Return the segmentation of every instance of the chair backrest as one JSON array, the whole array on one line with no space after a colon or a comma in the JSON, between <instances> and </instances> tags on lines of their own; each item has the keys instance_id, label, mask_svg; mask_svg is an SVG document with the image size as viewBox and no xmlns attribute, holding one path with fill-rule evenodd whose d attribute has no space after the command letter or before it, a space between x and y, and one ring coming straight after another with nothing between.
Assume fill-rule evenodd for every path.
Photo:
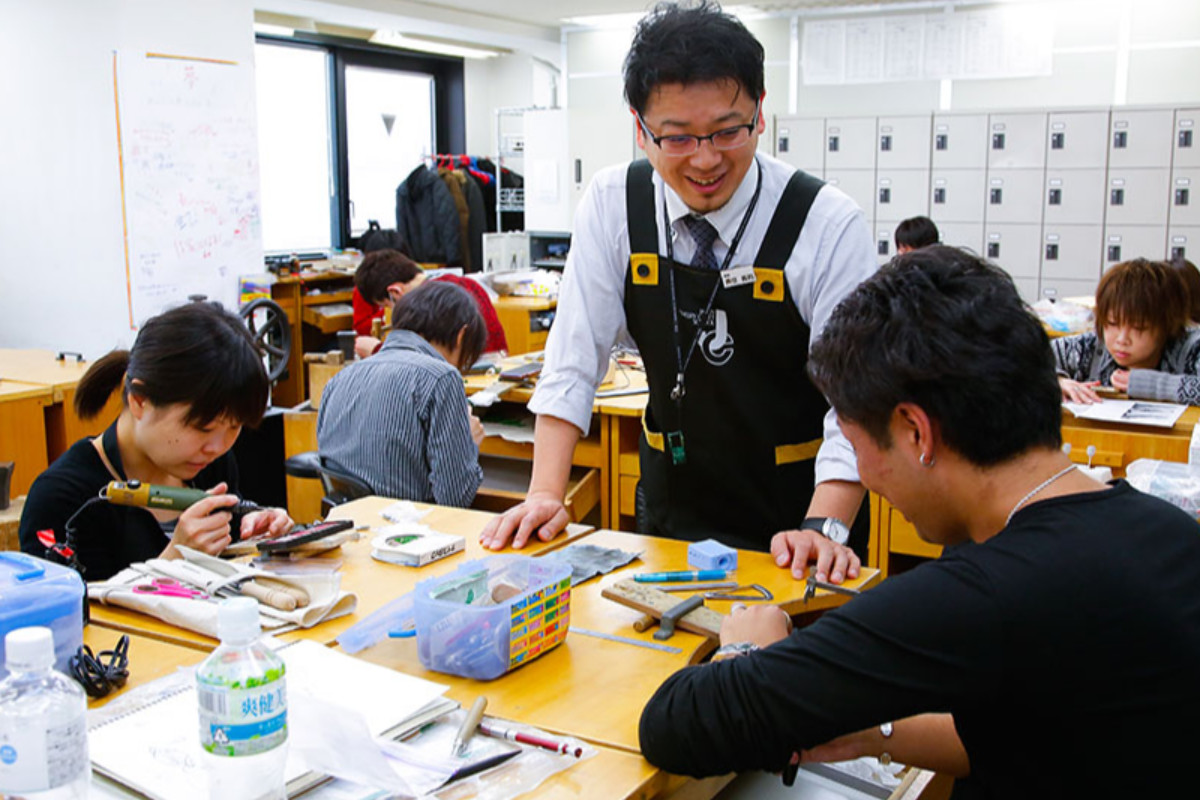
<instances>
[{"instance_id":1,"label":"chair backrest","mask_svg":"<svg viewBox=\"0 0 1200 800\"><path fill-rule=\"evenodd\" d=\"M308 451L288 458L285 464L285 473L294 477L312 479L317 477L321 480L324 493L321 502L321 511L324 518L334 506L374 493L371 487L363 481L348 473L332 466L319 457L317 451Z\"/></svg>"}]
</instances>

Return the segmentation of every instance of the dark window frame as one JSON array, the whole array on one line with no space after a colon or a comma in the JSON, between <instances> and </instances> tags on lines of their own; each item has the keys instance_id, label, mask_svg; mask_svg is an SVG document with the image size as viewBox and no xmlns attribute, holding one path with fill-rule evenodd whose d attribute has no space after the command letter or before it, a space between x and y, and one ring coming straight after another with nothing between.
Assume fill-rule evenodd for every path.
<instances>
[{"instance_id":1,"label":"dark window frame","mask_svg":"<svg viewBox=\"0 0 1200 800\"><path fill-rule=\"evenodd\" d=\"M366 67L430 75L434 82L434 110L435 146L438 153L460 153L466 150L466 132L464 66L462 58L422 53L377 45L360 40L297 31L292 37L256 34L257 43L321 49L329 53L329 118L332 122L330 137L334 190L330 208L331 242L335 248L343 248L357 244L350 230L347 124L345 110L345 72L347 66ZM394 220L388 220L384 227L394 227Z\"/></svg>"}]
</instances>

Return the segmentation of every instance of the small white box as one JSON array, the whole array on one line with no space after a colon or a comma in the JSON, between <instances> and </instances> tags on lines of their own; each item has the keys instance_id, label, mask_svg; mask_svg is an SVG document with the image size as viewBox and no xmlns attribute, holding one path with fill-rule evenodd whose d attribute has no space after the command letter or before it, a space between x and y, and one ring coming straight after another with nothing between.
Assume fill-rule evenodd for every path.
<instances>
[{"instance_id":1,"label":"small white box","mask_svg":"<svg viewBox=\"0 0 1200 800\"><path fill-rule=\"evenodd\" d=\"M524 232L506 232L502 233L484 233L483 238L484 272L488 273L527 270L529 266L529 241L528 234Z\"/></svg>"}]
</instances>

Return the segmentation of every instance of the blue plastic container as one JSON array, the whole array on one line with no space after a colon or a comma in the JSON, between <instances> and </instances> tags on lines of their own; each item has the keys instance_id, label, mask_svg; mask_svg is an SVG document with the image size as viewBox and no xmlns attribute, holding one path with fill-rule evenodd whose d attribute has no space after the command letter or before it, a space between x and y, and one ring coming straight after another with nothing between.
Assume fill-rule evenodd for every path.
<instances>
[{"instance_id":1,"label":"blue plastic container","mask_svg":"<svg viewBox=\"0 0 1200 800\"><path fill-rule=\"evenodd\" d=\"M413 609L420 662L427 669L482 680L494 679L530 661L564 641L569 627L571 566L553 559L511 555L499 555L467 562L452 573L419 582L413 592Z\"/></svg>"},{"instance_id":2,"label":"blue plastic container","mask_svg":"<svg viewBox=\"0 0 1200 800\"><path fill-rule=\"evenodd\" d=\"M73 569L18 552L0 551L0 679L8 674L4 666L4 636L12 630L33 626L44 626L51 629L55 646L55 668L69 675L69 660L83 643L83 609L85 586L81 576Z\"/></svg>"}]
</instances>

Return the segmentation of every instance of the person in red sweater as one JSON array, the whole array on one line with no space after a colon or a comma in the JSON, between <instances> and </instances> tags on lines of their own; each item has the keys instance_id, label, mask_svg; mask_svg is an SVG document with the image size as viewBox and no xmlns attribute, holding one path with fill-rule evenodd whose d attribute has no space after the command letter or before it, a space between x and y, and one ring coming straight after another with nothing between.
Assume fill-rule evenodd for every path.
<instances>
[{"instance_id":1,"label":"person in red sweater","mask_svg":"<svg viewBox=\"0 0 1200 800\"><path fill-rule=\"evenodd\" d=\"M406 293L420 286L427 278L426 273L413 260L396 250L378 250L366 255L355 273L353 299L355 331L360 335L356 338L355 351L360 358L365 358L377 351L381 345L380 340L370 335L373 320L383 315L385 308L389 308ZM441 275L432 280L453 283L468 291L477 303L487 329L486 353L507 352L507 341L490 297L485 289L472 279L450 275Z\"/></svg>"}]
</instances>

